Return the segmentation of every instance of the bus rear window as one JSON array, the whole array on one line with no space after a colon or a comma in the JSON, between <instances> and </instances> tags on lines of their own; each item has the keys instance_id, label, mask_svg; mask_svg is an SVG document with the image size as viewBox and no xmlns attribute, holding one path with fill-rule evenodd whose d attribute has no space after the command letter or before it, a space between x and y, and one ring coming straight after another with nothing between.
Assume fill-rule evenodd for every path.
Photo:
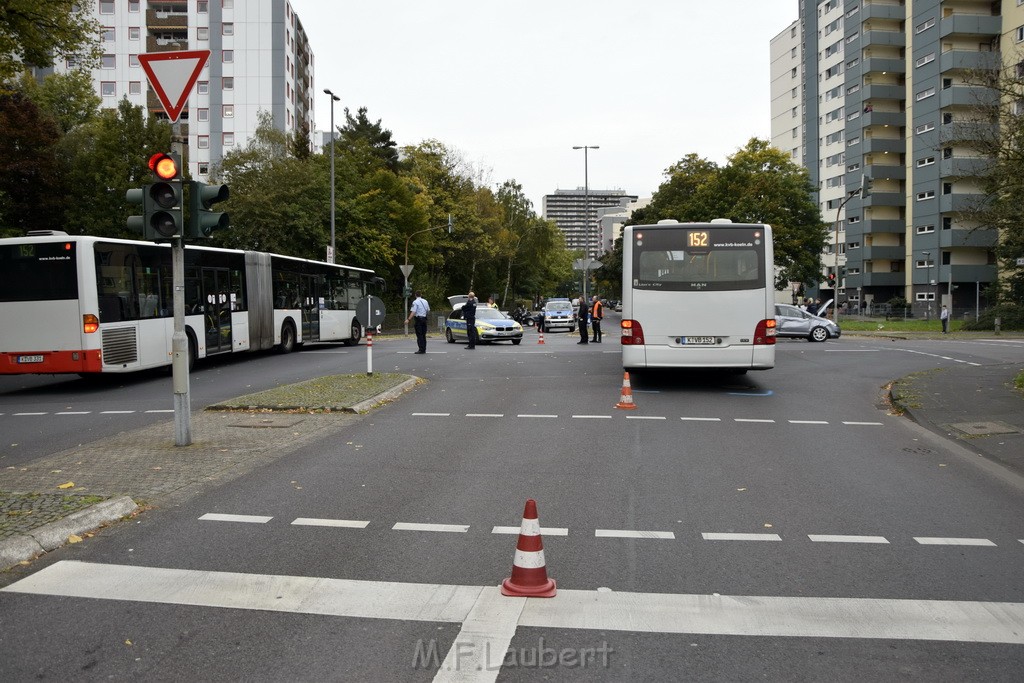
<instances>
[{"instance_id":1,"label":"bus rear window","mask_svg":"<svg viewBox=\"0 0 1024 683\"><path fill-rule=\"evenodd\" d=\"M765 257L763 239L748 230L713 230L702 233L703 239L691 246L696 239L685 230L656 230L647 229L633 244L633 288L668 291L719 291L763 288L765 279L762 267Z\"/></svg>"},{"instance_id":2,"label":"bus rear window","mask_svg":"<svg viewBox=\"0 0 1024 683\"><path fill-rule=\"evenodd\" d=\"M76 242L49 242L45 243L27 243L0 246L0 302L37 301L78 299Z\"/></svg>"}]
</instances>

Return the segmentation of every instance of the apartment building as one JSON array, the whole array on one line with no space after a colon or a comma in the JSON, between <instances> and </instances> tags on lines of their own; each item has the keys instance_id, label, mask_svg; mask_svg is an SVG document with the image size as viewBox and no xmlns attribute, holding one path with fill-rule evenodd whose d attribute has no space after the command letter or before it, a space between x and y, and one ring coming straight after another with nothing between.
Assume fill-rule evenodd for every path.
<instances>
[{"instance_id":1,"label":"apartment building","mask_svg":"<svg viewBox=\"0 0 1024 683\"><path fill-rule=\"evenodd\" d=\"M994 230L978 230L959 213L983 201L979 176L986 165L966 139L992 125L999 99L995 91L974 83L973 71L999 68L1004 59L1021 60L1022 0L799 0L799 19L772 39L772 142L807 168L817 188L822 217L832 228L819 288L822 298L833 296L854 306L878 304L900 296L913 303L915 314L934 315L943 302L955 311L973 310L985 301L981 290L997 275L994 252L997 236ZM864 198L855 193L865 176L871 179L871 192ZM830 274L837 275L835 289L828 283ZM794 110L800 118L799 128L794 122Z\"/></svg>"},{"instance_id":2,"label":"apartment building","mask_svg":"<svg viewBox=\"0 0 1024 683\"><path fill-rule=\"evenodd\" d=\"M589 258L597 258L610 248L609 237L603 234L603 225L599 218L599 210L611 207L618 209L624 205L638 200L638 195L628 195L622 189L598 190L580 187L574 190L556 189L555 194L545 195L542 200L542 217L554 221L565 237L567 249L583 251Z\"/></svg>"},{"instance_id":3,"label":"apartment building","mask_svg":"<svg viewBox=\"0 0 1024 683\"><path fill-rule=\"evenodd\" d=\"M91 73L104 107L115 108L123 98L145 109L150 116L167 118L139 63L138 55L163 51L210 50L211 55L180 117L183 135L188 137L186 160L193 178L205 179L227 153L245 145L256 131L261 110L270 113L275 127L286 132L313 131L314 57L301 23L288 0L91 0L94 13L102 28L103 54L100 66ZM73 63L56 64L56 71L66 71Z\"/></svg>"}]
</instances>

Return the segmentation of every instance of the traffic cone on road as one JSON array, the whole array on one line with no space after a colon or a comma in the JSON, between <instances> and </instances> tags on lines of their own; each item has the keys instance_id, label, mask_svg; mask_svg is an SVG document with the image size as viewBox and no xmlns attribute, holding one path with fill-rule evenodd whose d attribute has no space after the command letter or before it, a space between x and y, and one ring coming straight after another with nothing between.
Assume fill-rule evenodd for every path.
<instances>
[{"instance_id":1,"label":"traffic cone on road","mask_svg":"<svg viewBox=\"0 0 1024 683\"><path fill-rule=\"evenodd\" d=\"M543 326L538 327L539 335L537 344L545 344Z\"/></svg>"},{"instance_id":2,"label":"traffic cone on road","mask_svg":"<svg viewBox=\"0 0 1024 683\"><path fill-rule=\"evenodd\" d=\"M556 585L554 580L547 577L542 539L535 501L528 498L525 506L520 534L518 538L511 576L503 581L500 590L503 595L522 597L554 597L556 593Z\"/></svg>"},{"instance_id":3,"label":"traffic cone on road","mask_svg":"<svg viewBox=\"0 0 1024 683\"><path fill-rule=\"evenodd\" d=\"M633 401L629 375L628 371L624 372L623 384L621 392L620 402L616 404L615 408L622 409L636 409L636 405Z\"/></svg>"}]
</instances>

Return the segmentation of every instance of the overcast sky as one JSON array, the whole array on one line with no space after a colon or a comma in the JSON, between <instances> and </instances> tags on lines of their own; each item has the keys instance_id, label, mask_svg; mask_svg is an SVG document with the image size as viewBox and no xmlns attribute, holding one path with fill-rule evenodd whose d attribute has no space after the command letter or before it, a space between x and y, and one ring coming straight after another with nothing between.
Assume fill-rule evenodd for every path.
<instances>
[{"instance_id":1,"label":"overcast sky","mask_svg":"<svg viewBox=\"0 0 1024 683\"><path fill-rule=\"evenodd\" d=\"M330 128L330 102L321 91L328 87L342 99L335 106L335 123L342 121L344 108L367 107L370 120L380 120L401 147L433 138L454 149L485 174L483 181L492 187L510 178L520 183L539 214L543 195L584 185L584 154L573 145L599 145L588 153L588 185L594 189L618 189L649 197L662 182L664 169L691 152L721 164L751 137L770 138L769 41L797 18L798 0L391 0L291 0L309 38L315 57L317 128Z\"/></svg>"}]
</instances>

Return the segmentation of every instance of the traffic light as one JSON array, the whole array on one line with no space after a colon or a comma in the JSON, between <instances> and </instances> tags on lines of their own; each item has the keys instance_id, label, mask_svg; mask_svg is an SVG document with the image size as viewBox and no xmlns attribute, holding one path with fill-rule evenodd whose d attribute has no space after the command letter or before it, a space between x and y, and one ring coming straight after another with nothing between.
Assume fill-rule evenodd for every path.
<instances>
[{"instance_id":1,"label":"traffic light","mask_svg":"<svg viewBox=\"0 0 1024 683\"><path fill-rule=\"evenodd\" d=\"M145 197L149 186L142 188L132 188L127 190L126 195L126 200L129 204L143 206L142 210L144 214L146 213L146 204ZM146 219L145 215L136 215L127 217L127 227L130 231L138 234L141 239L145 234L145 229Z\"/></svg>"},{"instance_id":2,"label":"traffic light","mask_svg":"<svg viewBox=\"0 0 1024 683\"><path fill-rule=\"evenodd\" d=\"M862 199L869 196L871 191L872 185L872 178L866 175L862 175L862 179L861 186L860 196Z\"/></svg>"},{"instance_id":3,"label":"traffic light","mask_svg":"<svg viewBox=\"0 0 1024 683\"><path fill-rule=\"evenodd\" d=\"M227 185L221 184L208 184L197 181L190 181L189 200L189 221L188 236L195 238L209 238L214 231L228 228L230 223L228 214L212 210L212 205L229 199L229 189Z\"/></svg>"},{"instance_id":4,"label":"traffic light","mask_svg":"<svg viewBox=\"0 0 1024 683\"><path fill-rule=\"evenodd\" d=\"M829 273L828 276L828 281L830 286L834 286L836 282L836 275L833 273Z\"/></svg>"},{"instance_id":5,"label":"traffic light","mask_svg":"<svg viewBox=\"0 0 1024 683\"><path fill-rule=\"evenodd\" d=\"M143 197L145 215L143 227L143 237L152 240L162 240L183 237L182 184L180 166L180 159L176 154L158 153L149 158L149 166L158 180L144 188ZM129 191L129 202L138 198ZM129 221L130 228L133 223Z\"/></svg>"}]
</instances>

